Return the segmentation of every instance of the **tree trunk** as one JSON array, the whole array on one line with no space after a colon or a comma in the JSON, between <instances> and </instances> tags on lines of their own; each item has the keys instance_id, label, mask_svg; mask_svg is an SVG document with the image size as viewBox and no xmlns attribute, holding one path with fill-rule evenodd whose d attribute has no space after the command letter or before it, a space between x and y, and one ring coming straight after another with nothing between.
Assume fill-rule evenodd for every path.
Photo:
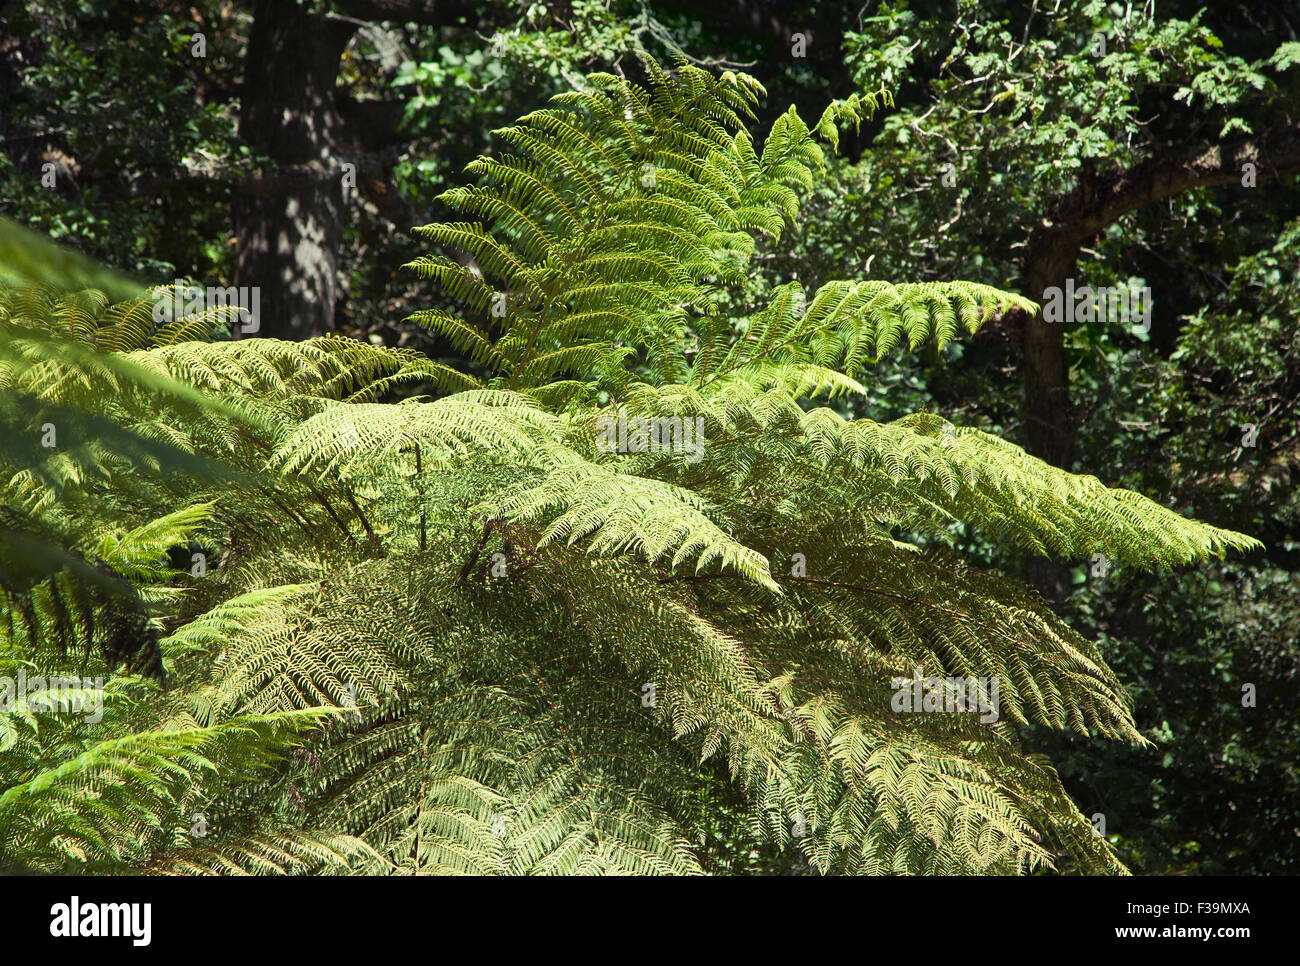
<instances>
[{"instance_id":1,"label":"tree trunk","mask_svg":"<svg viewBox=\"0 0 1300 966\"><path fill-rule=\"evenodd\" d=\"M1077 414L1070 398L1068 369L1065 357L1063 323L1049 323L1041 313L1033 317L1018 311L1024 391L1022 417L1028 451L1048 463L1067 470L1072 469L1077 428ZM1050 229L1031 231L1024 259L1024 295L1043 305L1046 290L1052 287L1063 288L1076 263L1080 245L1064 232ZM1057 604L1063 602L1071 592L1068 567L1063 563L1031 554L1027 560L1027 578L1048 601Z\"/></svg>"},{"instance_id":2,"label":"tree trunk","mask_svg":"<svg viewBox=\"0 0 1300 966\"><path fill-rule=\"evenodd\" d=\"M341 243L344 207L343 170L331 151L341 122L335 104L335 81L340 58L355 26L310 13L296 3L279 0L257 0L246 54L239 134L257 155L268 157L275 167L269 178L252 177L235 187L232 210L237 246L236 285L260 288L260 312L253 335L283 338L302 338L332 330L339 293L338 254ZM291 177L280 176L285 169L299 172Z\"/></svg>"},{"instance_id":3,"label":"tree trunk","mask_svg":"<svg viewBox=\"0 0 1300 966\"><path fill-rule=\"evenodd\" d=\"M1076 429L1076 413L1070 399L1062 324L1046 322L1041 313L1033 317L1019 312L1025 393L1023 415L1028 451L1049 463L1067 470L1072 467ZM1080 245L1059 233L1050 231L1036 237L1031 234L1025 259L1025 279L1024 294L1042 305L1048 288L1065 286L1067 278L1074 268Z\"/></svg>"}]
</instances>

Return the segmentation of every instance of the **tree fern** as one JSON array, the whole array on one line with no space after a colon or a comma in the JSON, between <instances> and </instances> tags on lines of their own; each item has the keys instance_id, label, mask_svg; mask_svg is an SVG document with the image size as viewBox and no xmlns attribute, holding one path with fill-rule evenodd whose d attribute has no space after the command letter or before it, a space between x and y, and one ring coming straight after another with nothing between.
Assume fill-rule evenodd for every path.
<instances>
[{"instance_id":1,"label":"tree fern","mask_svg":"<svg viewBox=\"0 0 1300 966\"><path fill-rule=\"evenodd\" d=\"M602 73L499 133L506 150L467 167L477 182L443 196L455 219L420 230L439 250L409 264L459 306L415 313L462 355L462 368L344 338L212 340L221 320L191 317L155 324L146 294L115 303L93 293L11 291L4 300L4 391L111 426L144 449L99 444L66 454L4 449L6 487L29 520L65 533L69 552L105 560L135 591L172 688L129 674L113 679L131 713L21 735L1 757L0 811L22 816L0 844L10 861L38 867L133 868L148 872L685 873L705 871L700 762L721 761L746 809L749 835L801 851L820 873L1015 873L1055 867L1110 874L1124 869L1065 794L1050 763L1021 749L1016 725L1031 723L1142 744L1129 699L1095 647L1014 579L976 569L952 549L957 525L1017 548L1076 560L1100 553L1122 566L1162 569L1257 546L1251 538L1182 518L1146 498L1050 467L994 436L922 412L888 423L845 418L833 404L862 391L873 363L892 350L945 344L1026 300L981 284L838 280L815 289L766 282L753 255L780 240L845 122L858 122L888 99L865 95L832 105L811 129L791 109L757 143L747 127L761 90L751 78L644 61L641 83ZM5 606L14 620L6 660L60 662L60 651L18 631L57 627L56 574L39 570ZM899 680L997 680L997 721L969 713L898 713ZM701 448L608 445L610 421L691 420ZM211 836L185 835L189 811L212 817Z\"/></svg>"}]
</instances>

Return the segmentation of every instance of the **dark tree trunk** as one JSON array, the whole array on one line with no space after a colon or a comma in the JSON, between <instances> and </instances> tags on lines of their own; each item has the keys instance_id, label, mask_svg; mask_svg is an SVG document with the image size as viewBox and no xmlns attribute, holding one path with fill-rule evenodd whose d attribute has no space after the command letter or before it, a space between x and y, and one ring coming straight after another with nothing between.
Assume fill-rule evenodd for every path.
<instances>
[{"instance_id":1,"label":"dark tree trunk","mask_svg":"<svg viewBox=\"0 0 1300 966\"><path fill-rule=\"evenodd\" d=\"M1062 324L1047 322L1041 312L1033 318L1019 312L1025 395L1022 417L1029 451L1047 462L1065 469L1071 469L1076 431L1076 413L1070 399ZM1036 237L1031 234L1025 259L1025 277L1024 294L1042 305L1048 288L1065 286L1067 277L1074 271L1080 244L1062 233L1049 231Z\"/></svg>"},{"instance_id":2,"label":"dark tree trunk","mask_svg":"<svg viewBox=\"0 0 1300 966\"><path fill-rule=\"evenodd\" d=\"M257 154L267 156L275 167L268 178L252 176L236 187L232 208L238 252L236 285L260 287L260 317L255 335L299 339L332 329L339 294L338 259L344 216L343 168L332 152L341 123L335 103L335 83L340 57L356 26L312 14L292 1L257 0L246 56L239 134Z\"/></svg>"},{"instance_id":3,"label":"dark tree trunk","mask_svg":"<svg viewBox=\"0 0 1300 966\"><path fill-rule=\"evenodd\" d=\"M1027 450L1044 461L1067 470L1072 468L1077 430L1077 413L1070 399L1068 371L1065 357L1063 323L1049 323L1041 312L1033 317L1017 310L1024 386L1022 417ZM1074 270L1080 246L1063 232L1049 230L1031 233L1024 260L1024 295L1043 305L1046 289L1065 286L1067 277ZM1027 560L1027 578L1049 602L1060 604L1071 592L1068 565L1031 554Z\"/></svg>"},{"instance_id":4,"label":"dark tree trunk","mask_svg":"<svg viewBox=\"0 0 1300 966\"><path fill-rule=\"evenodd\" d=\"M269 161L269 169L249 171L235 186L232 212L237 248L236 285L260 287L260 313L256 335L298 340L332 330L340 296L339 253L349 202L347 192L354 188L367 196L382 217L409 222L410 210L388 183L390 163L361 154L392 135L397 116L388 105L344 112L335 87L341 56L354 32L366 21L394 20L441 26L462 22L479 30L506 13L464 0L334 0L342 14L310 12L294 0L256 0L244 68L239 134L256 153ZM355 184L344 185L345 167L354 162Z\"/></svg>"}]
</instances>

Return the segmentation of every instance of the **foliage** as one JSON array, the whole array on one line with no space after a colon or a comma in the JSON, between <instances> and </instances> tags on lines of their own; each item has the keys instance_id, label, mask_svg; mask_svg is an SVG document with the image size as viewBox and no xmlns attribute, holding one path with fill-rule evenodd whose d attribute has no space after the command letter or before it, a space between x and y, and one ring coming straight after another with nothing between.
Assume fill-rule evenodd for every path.
<instances>
[{"instance_id":1,"label":"foliage","mask_svg":"<svg viewBox=\"0 0 1300 966\"><path fill-rule=\"evenodd\" d=\"M762 88L749 76L644 60L642 83L600 72L500 134L507 148L470 165L479 182L443 196L466 220L429 226L424 236L463 253L413 261L462 307L417 315L461 350L460 367L349 339L207 341L221 319L153 320L156 293L116 305L92 294L5 293L7 423L15 440L37 432L25 398L49 407L63 443L24 459L3 453L8 502L112 567L139 595L168 687L137 674L112 675L102 722L10 716L16 738L0 756L0 846L7 861L29 868L176 872L348 870L377 873L687 873L715 867L713 841L742 814L746 837L798 852L820 872L1123 872L1117 856L1070 800L1048 759L1023 749L1017 727L1030 724L1143 745L1128 696L1098 650L1015 580L974 567L952 547L954 527L971 527L999 547L1079 559L1099 551L1137 570L1156 570L1258 546L1250 537L1183 518L1142 496L1050 467L995 436L922 411L888 422L845 418L822 402L864 392L872 363L900 346L944 345L1026 300L981 283L830 280L811 291L790 282L758 290L748 268L762 236L777 244L825 168L821 137L877 108L872 96L835 102L811 128L791 109L757 143L745 127ZM915 673L1000 680L1000 721L968 713L896 714L890 697ZM689 420L702 448L600 445L619 410L626 417ZM77 573L7 587L5 610L56 628L54 584ZM51 670L67 660L42 632L34 642L11 627L2 660ZM113 674L117 654L94 619L83 624L83 668ZM89 423L121 429L118 449L78 438ZM427 393L394 401L385 394L400 385Z\"/></svg>"}]
</instances>

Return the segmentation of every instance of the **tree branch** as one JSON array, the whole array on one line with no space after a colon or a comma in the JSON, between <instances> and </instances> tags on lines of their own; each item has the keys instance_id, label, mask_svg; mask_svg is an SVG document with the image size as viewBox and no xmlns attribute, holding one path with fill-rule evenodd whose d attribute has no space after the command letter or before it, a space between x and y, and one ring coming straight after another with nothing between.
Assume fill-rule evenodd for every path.
<instances>
[{"instance_id":1,"label":"tree branch","mask_svg":"<svg viewBox=\"0 0 1300 966\"><path fill-rule=\"evenodd\" d=\"M1062 200L1052 210L1049 219L1081 242L1132 211L1190 189L1241 182L1244 164L1255 164L1257 181L1263 181L1300 170L1300 128L1288 127L1251 138L1225 144L1203 145L1179 158L1156 158L1101 180L1089 190L1081 190Z\"/></svg>"},{"instance_id":2,"label":"tree branch","mask_svg":"<svg viewBox=\"0 0 1300 966\"><path fill-rule=\"evenodd\" d=\"M467 0L335 0L335 5L342 14L366 21L393 21L438 26L454 24L463 17L469 18L483 13L483 4L472 3Z\"/></svg>"}]
</instances>

